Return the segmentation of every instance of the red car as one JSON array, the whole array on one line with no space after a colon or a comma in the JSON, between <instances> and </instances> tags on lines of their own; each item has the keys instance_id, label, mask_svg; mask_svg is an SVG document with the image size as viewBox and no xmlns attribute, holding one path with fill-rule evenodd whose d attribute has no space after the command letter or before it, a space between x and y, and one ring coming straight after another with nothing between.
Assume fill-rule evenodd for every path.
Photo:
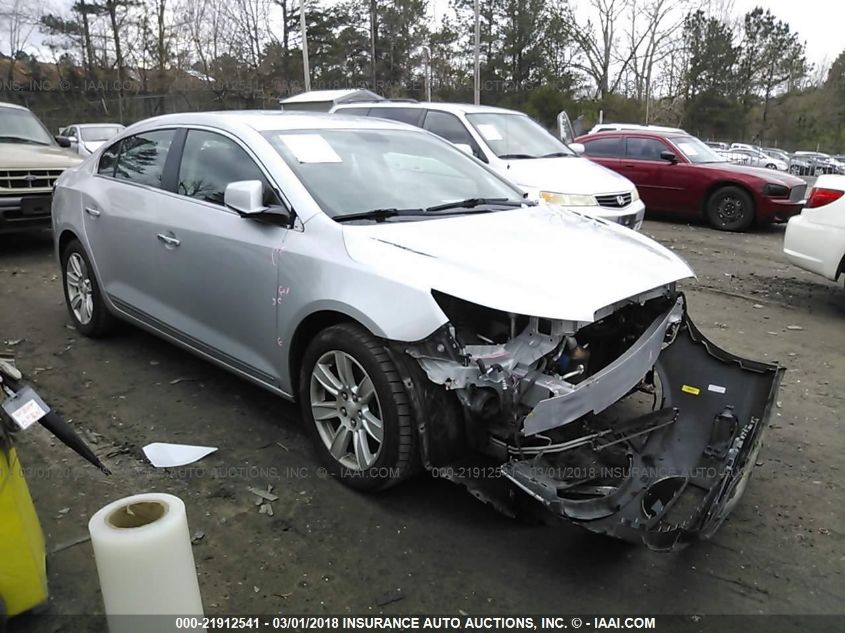
<instances>
[{"instance_id":1,"label":"red car","mask_svg":"<svg viewBox=\"0 0 845 633\"><path fill-rule=\"evenodd\" d=\"M697 138L683 132L658 133L653 131L621 130L584 135L576 140L584 145L586 157L623 175L634 182L648 211L689 218L703 217L716 229L741 232L756 223L783 222L802 211L807 185L804 181L787 173L729 163Z\"/></svg>"}]
</instances>

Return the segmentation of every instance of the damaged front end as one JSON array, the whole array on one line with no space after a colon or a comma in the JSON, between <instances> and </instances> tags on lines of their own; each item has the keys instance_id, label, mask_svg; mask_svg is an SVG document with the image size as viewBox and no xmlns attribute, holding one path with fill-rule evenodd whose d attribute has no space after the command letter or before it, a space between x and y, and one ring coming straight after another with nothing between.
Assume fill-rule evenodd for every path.
<instances>
[{"instance_id":1,"label":"damaged front end","mask_svg":"<svg viewBox=\"0 0 845 633\"><path fill-rule=\"evenodd\" d=\"M552 513L593 531L644 544L656 550L671 550L713 534L741 496L755 462L783 370L777 365L747 360L724 351L705 338L688 317L683 296L668 285L603 309L591 324L507 314L435 292L434 297L451 321L425 340L401 348L419 365L405 378L413 383L425 465L468 487L477 496L510 513L522 491Z\"/></svg>"}]
</instances>

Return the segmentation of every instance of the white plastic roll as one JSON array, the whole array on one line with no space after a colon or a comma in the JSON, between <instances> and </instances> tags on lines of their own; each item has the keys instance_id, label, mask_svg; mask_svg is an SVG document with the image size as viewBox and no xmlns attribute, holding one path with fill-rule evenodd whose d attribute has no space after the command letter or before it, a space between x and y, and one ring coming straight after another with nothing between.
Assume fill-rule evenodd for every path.
<instances>
[{"instance_id":1,"label":"white plastic roll","mask_svg":"<svg viewBox=\"0 0 845 633\"><path fill-rule=\"evenodd\" d=\"M177 496L161 493L146 493L132 496L115 501L99 510L88 522L110 633L135 633L141 630L175 630L175 618L126 617L159 615L202 616L203 609L184 504Z\"/></svg>"}]
</instances>

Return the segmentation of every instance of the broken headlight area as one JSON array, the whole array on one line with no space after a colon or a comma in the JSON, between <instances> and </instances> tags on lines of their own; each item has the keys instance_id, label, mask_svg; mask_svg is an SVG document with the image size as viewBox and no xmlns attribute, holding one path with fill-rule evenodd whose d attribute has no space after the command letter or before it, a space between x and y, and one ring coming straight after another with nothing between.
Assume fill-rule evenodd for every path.
<instances>
[{"instance_id":1,"label":"broken headlight area","mask_svg":"<svg viewBox=\"0 0 845 633\"><path fill-rule=\"evenodd\" d=\"M585 324L502 313L441 294L434 296L451 321L429 338L405 348L427 378L416 399L426 466L498 463L502 477L497 481L452 476L482 498L507 513L520 490L548 511L593 531L667 551L713 535L741 495L754 464L783 369L776 365L746 360L720 349L704 337L687 316L683 297L668 286L607 308L594 323ZM456 472L469 473L477 471L462 467Z\"/></svg>"}]
</instances>

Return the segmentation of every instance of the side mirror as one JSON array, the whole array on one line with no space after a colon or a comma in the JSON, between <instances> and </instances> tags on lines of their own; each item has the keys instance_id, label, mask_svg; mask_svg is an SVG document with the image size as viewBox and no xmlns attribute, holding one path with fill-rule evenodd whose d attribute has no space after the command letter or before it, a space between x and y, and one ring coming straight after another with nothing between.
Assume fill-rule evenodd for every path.
<instances>
[{"instance_id":1,"label":"side mirror","mask_svg":"<svg viewBox=\"0 0 845 633\"><path fill-rule=\"evenodd\" d=\"M224 192L224 205L245 217L271 221L282 226L290 226L291 218L291 212L286 208L280 205L268 206L263 205L263 183L257 179L248 181L237 181L228 184Z\"/></svg>"},{"instance_id":2,"label":"side mirror","mask_svg":"<svg viewBox=\"0 0 845 633\"><path fill-rule=\"evenodd\" d=\"M469 144L463 143L455 143L454 145L460 150L465 153L471 156L474 156L472 148Z\"/></svg>"},{"instance_id":3,"label":"side mirror","mask_svg":"<svg viewBox=\"0 0 845 633\"><path fill-rule=\"evenodd\" d=\"M257 180L252 180L248 181L238 181L229 183L224 192L224 205L243 215L255 215L263 213L268 208L263 205L263 185L261 181Z\"/></svg>"},{"instance_id":4,"label":"side mirror","mask_svg":"<svg viewBox=\"0 0 845 633\"><path fill-rule=\"evenodd\" d=\"M675 165L678 161L676 156L673 152L666 150L660 151L660 159L671 163Z\"/></svg>"},{"instance_id":5,"label":"side mirror","mask_svg":"<svg viewBox=\"0 0 845 633\"><path fill-rule=\"evenodd\" d=\"M585 145L581 143L577 143L573 142L567 146L574 152L579 155L583 155L586 150Z\"/></svg>"},{"instance_id":6,"label":"side mirror","mask_svg":"<svg viewBox=\"0 0 845 633\"><path fill-rule=\"evenodd\" d=\"M71 148L71 139L67 137L63 136L56 136L55 139L59 146L65 148Z\"/></svg>"}]
</instances>

